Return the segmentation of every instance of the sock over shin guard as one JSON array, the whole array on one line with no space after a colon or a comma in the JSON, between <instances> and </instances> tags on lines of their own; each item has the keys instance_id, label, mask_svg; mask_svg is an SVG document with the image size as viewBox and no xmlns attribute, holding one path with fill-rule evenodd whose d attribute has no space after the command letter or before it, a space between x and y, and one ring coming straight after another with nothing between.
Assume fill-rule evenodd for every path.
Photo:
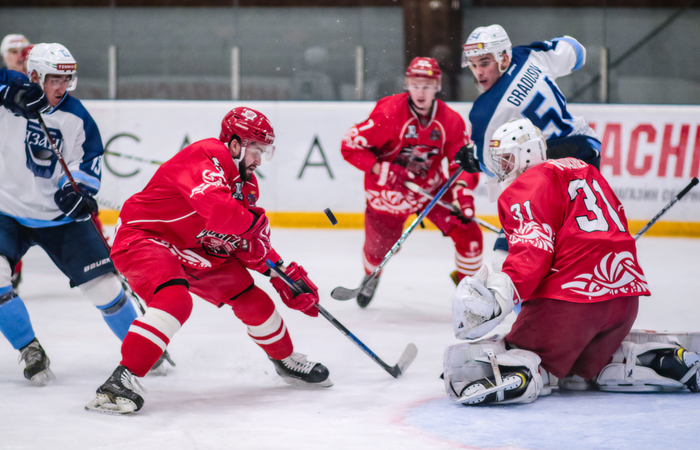
<instances>
[{"instance_id":1,"label":"sock over shin guard","mask_svg":"<svg viewBox=\"0 0 700 450\"><path fill-rule=\"evenodd\" d=\"M293 351L293 345L285 324L281 316L277 311L273 302L269 296L256 285L250 290L244 293L234 300L226 303L231 305L236 316L248 326L248 333L255 343L261 347L272 359L281 360L291 355Z\"/></svg>"},{"instance_id":2,"label":"sock over shin guard","mask_svg":"<svg viewBox=\"0 0 700 450\"><path fill-rule=\"evenodd\" d=\"M170 285L157 292L150 303L145 315L134 320L122 344L122 359L121 363L137 376L142 377L148 372L165 350L171 339L189 317L192 310L192 299L187 288L181 285Z\"/></svg>"},{"instance_id":3,"label":"sock over shin guard","mask_svg":"<svg viewBox=\"0 0 700 450\"><path fill-rule=\"evenodd\" d=\"M0 331L15 349L19 350L28 344L35 338L35 334L30 319L27 309L20 297L14 292L11 285L0 288Z\"/></svg>"}]
</instances>

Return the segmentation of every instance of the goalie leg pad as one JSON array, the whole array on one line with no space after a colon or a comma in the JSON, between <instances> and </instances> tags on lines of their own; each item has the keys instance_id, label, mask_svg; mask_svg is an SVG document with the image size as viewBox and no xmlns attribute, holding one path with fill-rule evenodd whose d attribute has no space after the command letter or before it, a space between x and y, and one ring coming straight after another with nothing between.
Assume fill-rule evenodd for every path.
<instances>
[{"instance_id":1,"label":"goalie leg pad","mask_svg":"<svg viewBox=\"0 0 700 450\"><path fill-rule=\"evenodd\" d=\"M515 403L528 403L534 401L543 389L543 379L539 371L540 358L534 353L523 349L506 350L504 339L498 335L492 338L474 343L463 343L454 345L447 348L444 355L444 373L445 387L449 396L464 404L482 404L496 402L500 404Z\"/></svg>"},{"instance_id":2,"label":"goalie leg pad","mask_svg":"<svg viewBox=\"0 0 700 450\"><path fill-rule=\"evenodd\" d=\"M686 350L678 343L679 339L676 335L632 331L613 356L613 361L602 370L596 381L598 388L603 391L624 392L644 392L675 391L687 388L694 392L698 392L698 371L700 367L700 359L697 353ZM692 338L688 342L693 345Z\"/></svg>"}]
</instances>

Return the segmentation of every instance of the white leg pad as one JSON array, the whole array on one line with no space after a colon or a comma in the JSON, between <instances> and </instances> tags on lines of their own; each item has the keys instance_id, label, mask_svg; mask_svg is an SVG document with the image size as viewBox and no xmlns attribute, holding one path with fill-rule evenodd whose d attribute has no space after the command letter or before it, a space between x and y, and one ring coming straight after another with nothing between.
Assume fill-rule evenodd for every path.
<instances>
[{"instance_id":1,"label":"white leg pad","mask_svg":"<svg viewBox=\"0 0 700 450\"><path fill-rule=\"evenodd\" d=\"M686 387L683 382L662 376L652 369L641 365L637 357L650 351L665 349L677 349L681 347L696 352L700 344L700 333L659 333L637 330L633 330L625 339L613 356L612 362L603 368L596 381L598 388L603 391L624 392L646 392L682 390Z\"/></svg>"},{"instance_id":2,"label":"white leg pad","mask_svg":"<svg viewBox=\"0 0 700 450\"><path fill-rule=\"evenodd\" d=\"M467 342L457 344L447 347L444 353L444 378L446 393L452 398L457 399L465 386L474 381L484 378L494 379L495 377L488 354L492 353L495 357L498 367L526 367L532 374L533 378L524 394L516 398L500 402L498 404L515 403L529 403L535 400L543 389L543 378L539 371L540 357L534 353L523 349L506 350L503 338L499 334L490 338L473 343Z\"/></svg>"}]
</instances>

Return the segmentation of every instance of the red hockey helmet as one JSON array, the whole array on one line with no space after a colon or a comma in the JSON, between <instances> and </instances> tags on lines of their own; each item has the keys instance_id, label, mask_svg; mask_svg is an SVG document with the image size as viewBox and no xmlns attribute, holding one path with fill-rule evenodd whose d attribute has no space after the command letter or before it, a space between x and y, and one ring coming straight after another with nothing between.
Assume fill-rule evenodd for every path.
<instances>
[{"instance_id":1,"label":"red hockey helmet","mask_svg":"<svg viewBox=\"0 0 700 450\"><path fill-rule=\"evenodd\" d=\"M275 139L274 131L271 123L265 115L257 111L247 107L236 107L227 113L222 122L219 139L226 144L230 143L235 134L240 138L242 147L246 148L254 142L262 148L266 156L271 157L274 150L273 144Z\"/></svg>"},{"instance_id":2,"label":"red hockey helmet","mask_svg":"<svg viewBox=\"0 0 700 450\"><path fill-rule=\"evenodd\" d=\"M415 77L419 77L437 80L439 90L441 83L441 71L437 62L434 58L424 57L416 57L410 63L406 71L406 78Z\"/></svg>"}]
</instances>

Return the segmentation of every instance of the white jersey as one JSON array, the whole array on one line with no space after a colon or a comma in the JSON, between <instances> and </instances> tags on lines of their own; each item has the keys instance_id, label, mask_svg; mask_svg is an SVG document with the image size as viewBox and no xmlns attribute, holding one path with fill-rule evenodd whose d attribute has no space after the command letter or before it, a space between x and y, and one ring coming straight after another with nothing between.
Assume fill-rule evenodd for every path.
<instances>
[{"instance_id":1,"label":"white jersey","mask_svg":"<svg viewBox=\"0 0 700 450\"><path fill-rule=\"evenodd\" d=\"M0 189L0 213L13 217L23 225L31 227L43 227L60 225L73 221L61 212L54 200L54 195L68 180L49 142L38 121L16 116L4 107L0 107ZM94 194L100 189L101 161L104 150L99 132L94 121L80 101L66 94L57 107L50 114L42 116L75 181L86 186ZM22 76L16 72L0 69L0 93L11 77Z\"/></svg>"},{"instance_id":2,"label":"white jersey","mask_svg":"<svg viewBox=\"0 0 700 450\"><path fill-rule=\"evenodd\" d=\"M484 157L484 151L487 147L496 128L512 119L527 118L542 131L547 140L569 136L582 135L598 140L595 131L590 128L585 118L573 116L567 111L565 98L554 81L558 77L567 75L583 66L585 62L586 52L584 47L572 37L566 36L543 42L535 42L528 46L520 46L512 48L512 61L509 67L495 84L475 101L468 117L472 126L471 137L476 147L476 154L482 169L489 177L493 177L492 162Z\"/></svg>"}]
</instances>

